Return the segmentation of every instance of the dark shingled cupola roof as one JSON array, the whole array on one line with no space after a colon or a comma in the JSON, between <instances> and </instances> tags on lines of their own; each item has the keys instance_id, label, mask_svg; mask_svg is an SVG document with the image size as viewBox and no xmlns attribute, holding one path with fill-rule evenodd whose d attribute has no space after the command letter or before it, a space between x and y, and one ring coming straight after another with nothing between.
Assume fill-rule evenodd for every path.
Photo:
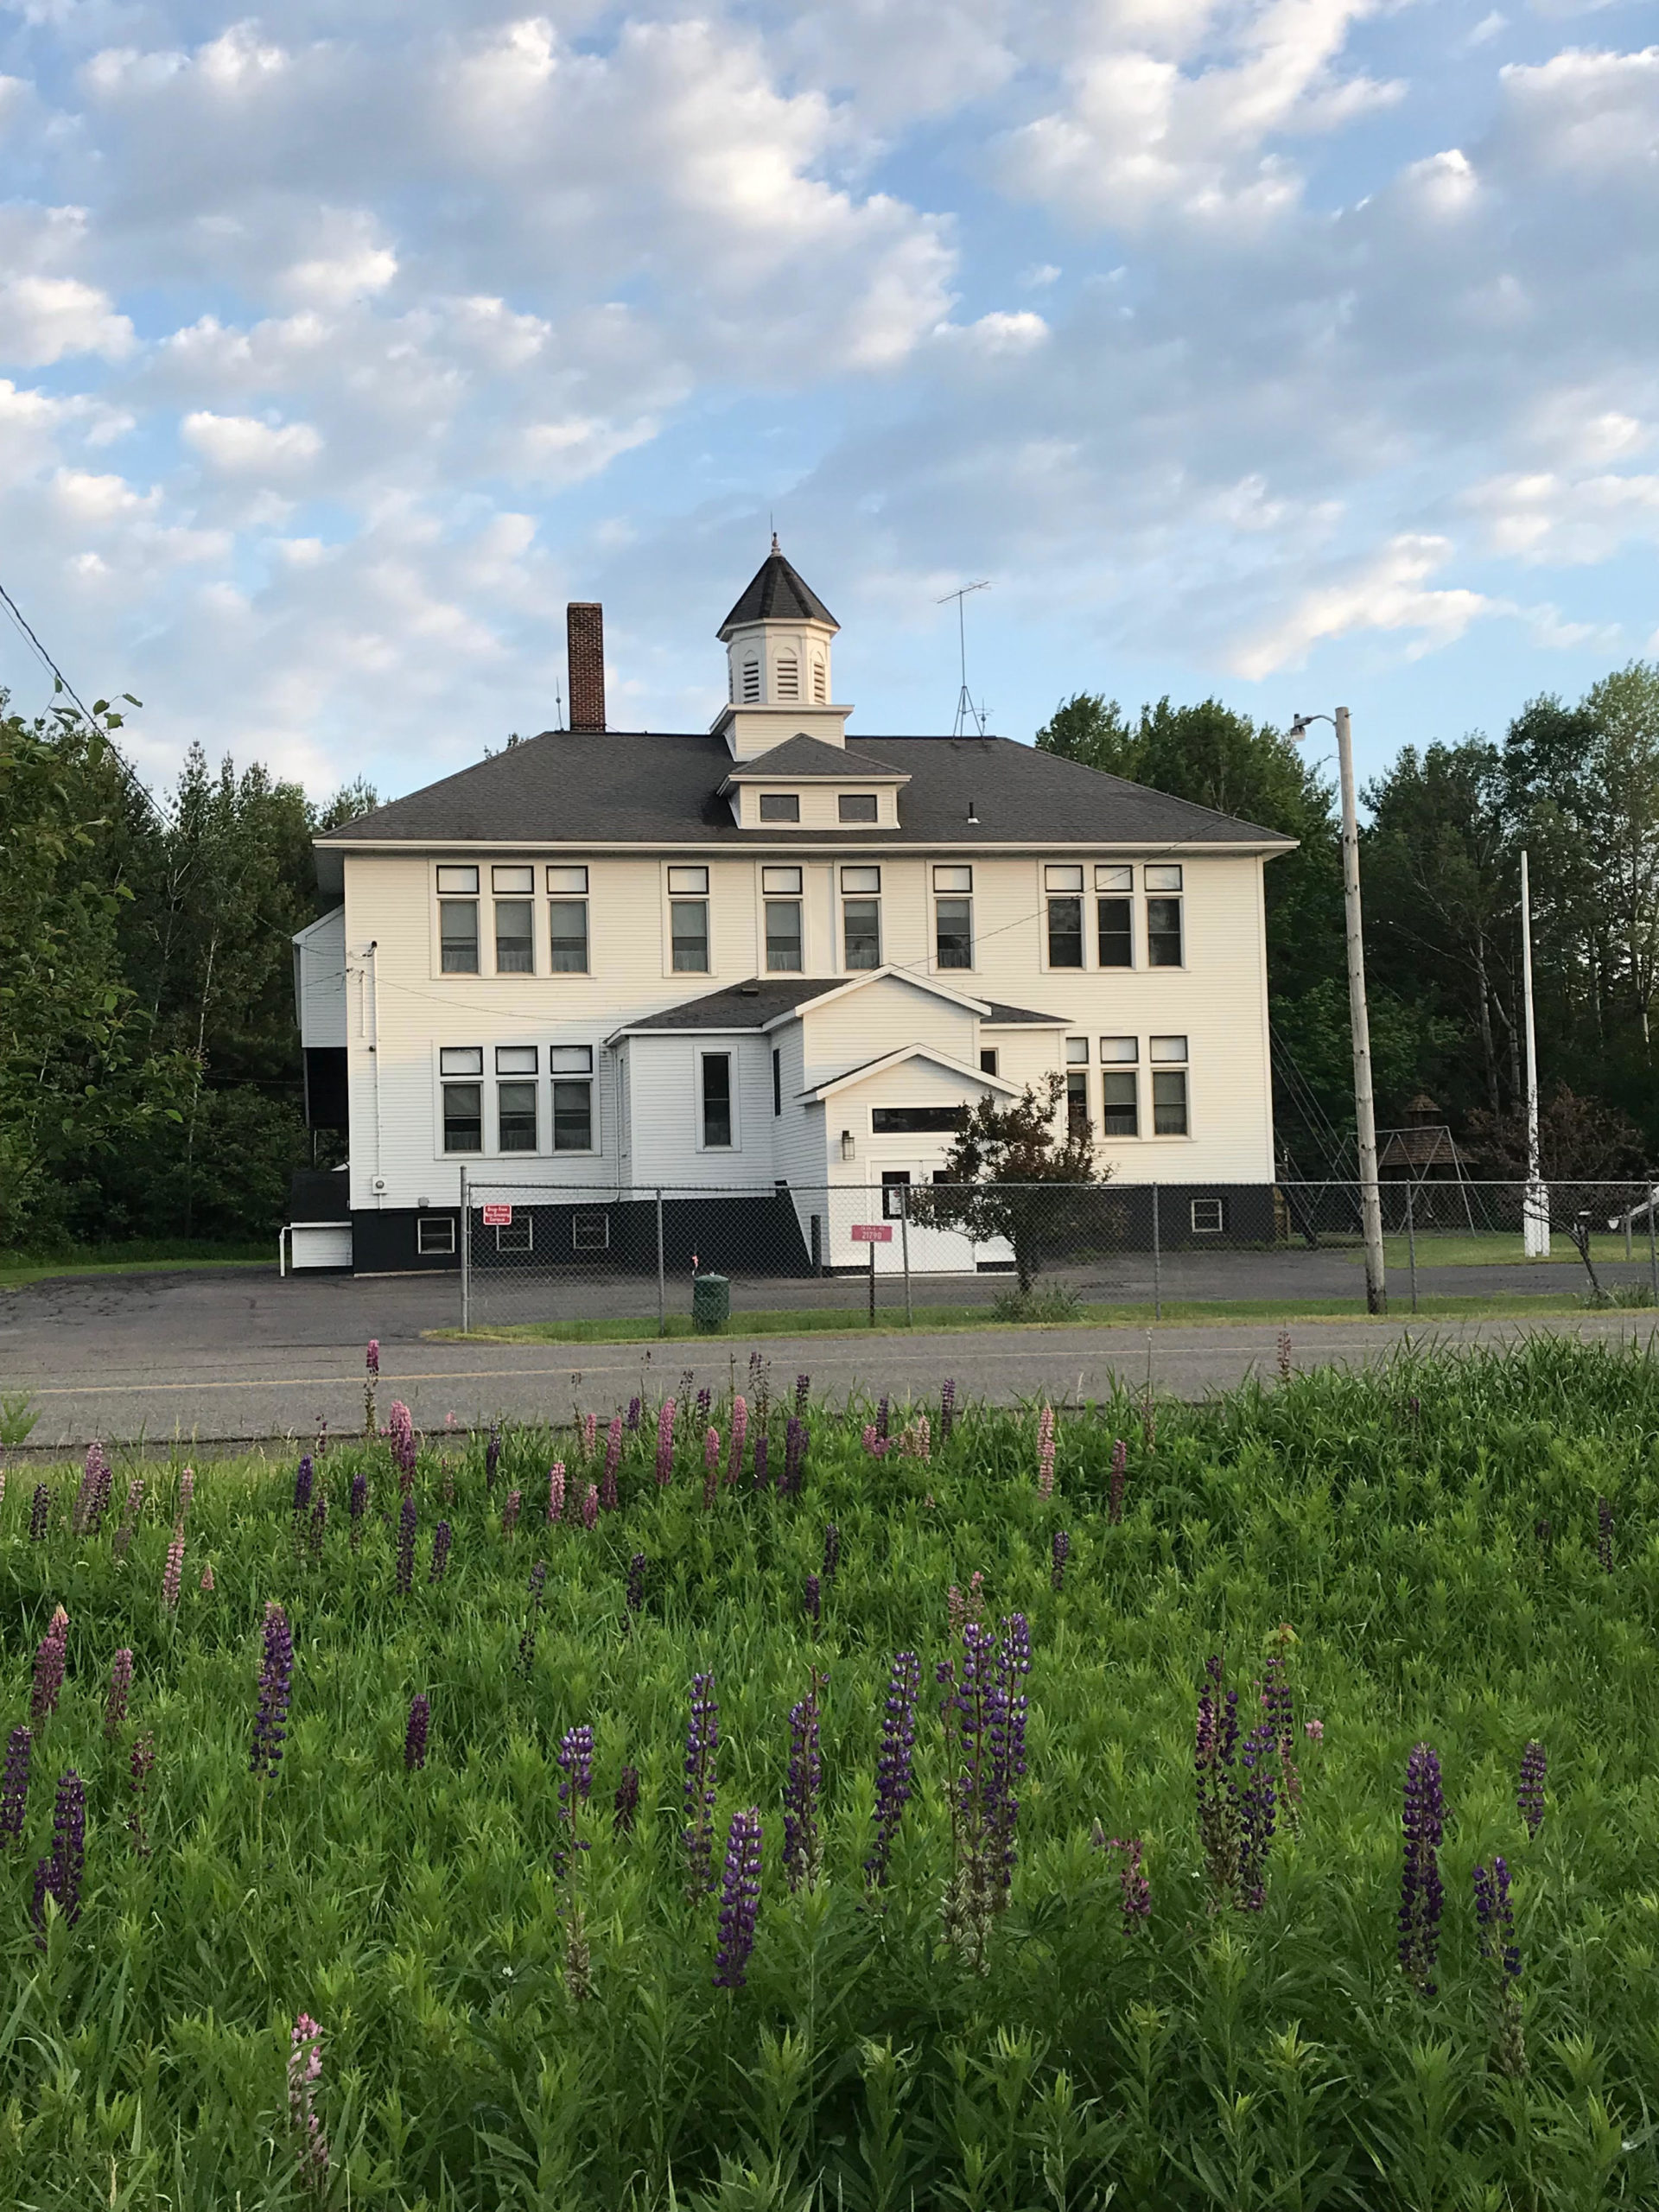
<instances>
[{"instance_id":1,"label":"dark shingled cupola roof","mask_svg":"<svg viewBox=\"0 0 1659 2212\"><path fill-rule=\"evenodd\" d=\"M835 618L782 554L774 532L771 552L731 610L716 635L723 641L734 628L767 619L814 620L839 630Z\"/></svg>"}]
</instances>

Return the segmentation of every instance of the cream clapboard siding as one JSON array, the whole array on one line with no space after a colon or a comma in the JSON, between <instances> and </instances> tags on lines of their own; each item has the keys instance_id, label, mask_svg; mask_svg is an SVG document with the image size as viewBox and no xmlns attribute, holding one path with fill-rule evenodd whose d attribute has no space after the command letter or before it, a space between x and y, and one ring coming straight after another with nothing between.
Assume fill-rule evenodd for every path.
<instances>
[{"instance_id":1,"label":"cream clapboard siding","mask_svg":"<svg viewBox=\"0 0 1659 2212\"><path fill-rule=\"evenodd\" d=\"M345 915L343 906L327 913L293 938L296 1008L302 1048L339 1048L347 1044L347 989L345 969Z\"/></svg>"},{"instance_id":2,"label":"cream clapboard siding","mask_svg":"<svg viewBox=\"0 0 1659 2212\"><path fill-rule=\"evenodd\" d=\"M486 1055L486 1155L467 1162L475 1180L493 1175L564 1185L713 1177L695 1139L695 1100L641 1081L635 1064L632 1142L625 1170L619 1151L620 1066L602 1041L625 1021L765 972L760 868L766 861L803 867L806 974L843 975L838 867L866 860L882 867L883 953L887 963L926 976L934 968L931 866L955 855L896 855L874 837L868 853L809 860L778 838L760 850L685 856L710 869L711 972L678 976L669 969L666 857L590 857L590 975L546 974L546 900L537 861L535 976L441 976L433 869L442 853L346 857L343 1001L315 1019L346 1027L351 1090L353 1205L453 1204L461 1163L442 1154L436 1054L441 1045L479 1046ZM1150 1127L1147 1039L1163 1033L1189 1037L1192 1136L1103 1143L1100 1154L1122 1181L1267 1182L1273 1173L1261 862L1255 855L1183 855L1186 965L1180 970L1048 971L1044 965L1042 854L988 858L974 855L975 967L939 977L950 990L1052 1014L1090 1043L1090 1113L1098 1116L1101 1035L1134 1034L1141 1042L1143 1127ZM980 1042L973 1017L944 1001L883 982L805 1017L798 1091L897 1046L924 1039L976 1068ZM768 1041L742 1065L741 1154L721 1156L746 1184L839 1177L839 1121L813 1113L772 1126ZM545 1048L556 1043L592 1047L601 1152L592 1156L551 1155ZM499 1158L494 1153L493 1048L513 1042L540 1046L541 1154ZM1058 1062L1064 1041L1050 1031L993 1031L1006 1079L1023 1084ZM468 855L480 867L483 966L492 966L490 856ZM1144 960L1144 893L1136 861L1136 950ZM1092 890L1085 890L1085 940L1093 958Z\"/></svg>"},{"instance_id":3,"label":"cream clapboard siding","mask_svg":"<svg viewBox=\"0 0 1659 2212\"><path fill-rule=\"evenodd\" d=\"M769 1044L757 1035L636 1036L626 1043L633 1122L633 1179L639 1185L721 1185L769 1191L775 1179ZM732 1062L735 1144L731 1149L701 1147L702 1100L699 1060L708 1052L727 1052Z\"/></svg>"}]
</instances>

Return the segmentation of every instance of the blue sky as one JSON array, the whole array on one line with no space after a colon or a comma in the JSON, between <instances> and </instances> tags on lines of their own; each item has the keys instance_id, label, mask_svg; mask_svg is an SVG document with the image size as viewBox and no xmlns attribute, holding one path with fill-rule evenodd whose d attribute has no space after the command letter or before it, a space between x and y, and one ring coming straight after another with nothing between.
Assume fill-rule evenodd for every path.
<instances>
[{"instance_id":1,"label":"blue sky","mask_svg":"<svg viewBox=\"0 0 1659 2212\"><path fill-rule=\"evenodd\" d=\"M80 690L138 693L132 750L162 780L192 739L330 789L356 772L401 791L553 720L567 597L604 601L613 724L700 728L721 696L717 623L766 550L769 526L842 621L835 685L864 732L948 728L957 682L951 588L986 577L969 612L969 681L998 730L1025 739L1069 691L1222 697L1261 718L1349 703L1368 772L1405 742L1492 729L1541 690L1575 694L1610 666L1659 652L1659 7L1633 0L803 0L797 5L493 8L418 0L291 0L269 14L111 0L0 0L0 575ZM39 664L0 626L0 679L27 709L46 698Z\"/></svg>"}]
</instances>

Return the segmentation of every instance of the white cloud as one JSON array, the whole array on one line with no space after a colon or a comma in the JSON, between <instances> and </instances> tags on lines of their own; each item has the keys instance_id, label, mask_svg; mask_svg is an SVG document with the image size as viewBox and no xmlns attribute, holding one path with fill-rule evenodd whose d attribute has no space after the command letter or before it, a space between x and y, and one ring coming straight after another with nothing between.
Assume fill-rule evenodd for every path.
<instances>
[{"instance_id":1,"label":"white cloud","mask_svg":"<svg viewBox=\"0 0 1659 2212\"><path fill-rule=\"evenodd\" d=\"M126 316L114 312L107 294L73 277L29 273L13 276L0 283L0 361L30 367L48 365L75 353L98 353L117 359L131 349L134 341L133 325Z\"/></svg>"},{"instance_id":2,"label":"white cloud","mask_svg":"<svg viewBox=\"0 0 1659 2212\"><path fill-rule=\"evenodd\" d=\"M1465 588L1430 588L1427 580L1446 564L1452 550L1446 538L1425 534L1398 536L1367 562L1340 579L1310 590L1266 631L1236 645L1231 663L1240 674L1255 679L1303 664L1313 645L1359 631L1414 632L1411 652L1421 652L1459 639L1472 621L1484 615L1512 611L1508 605Z\"/></svg>"},{"instance_id":3,"label":"white cloud","mask_svg":"<svg viewBox=\"0 0 1659 2212\"><path fill-rule=\"evenodd\" d=\"M200 410L187 415L181 427L183 438L214 467L231 474L288 474L308 466L320 454L323 442L315 428L304 423L274 424L247 416L227 416Z\"/></svg>"}]
</instances>

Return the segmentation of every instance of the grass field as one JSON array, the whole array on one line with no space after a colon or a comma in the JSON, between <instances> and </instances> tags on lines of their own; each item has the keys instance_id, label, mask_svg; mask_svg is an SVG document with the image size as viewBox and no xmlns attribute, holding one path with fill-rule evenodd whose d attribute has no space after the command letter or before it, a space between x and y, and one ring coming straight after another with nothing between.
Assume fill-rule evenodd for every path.
<instances>
[{"instance_id":1,"label":"grass field","mask_svg":"<svg viewBox=\"0 0 1659 2212\"><path fill-rule=\"evenodd\" d=\"M117 1274L209 1266L274 1265L274 1244L229 1243L203 1240L137 1240L104 1245L83 1246L59 1257L0 1251L0 1287L17 1287L38 1281L92 1274Z\"/></svg>"},{"instance_id":2,"label":"grass field","mask_svg":"<svg viewBox=\"0 0 1659 2212\"><path fill-rule=\"evenodd\" d=\"M1542 1338L1509 1356L1408 1363L1370 1377L1319 1371L1196 1408L1120 1400L1060 1421L1049 1479L1038 1411L830 1414L752 1370L740 1451L730 1404L582 1440L515 1429L498 1442L337 1439L303 1475L260 1461L137 1471L14 1471L0 1510L3 1728L0 2201L22 2207L724 2208L796 2212L1228 2208L1583 2208L1659 2203L1654 2102L1659 2079L1659 1365ZM1402 1965L1403 1789L1410 1759L1415 1792ZM1520 1777L1529 1745L1548 1765L1535 1793Z\"/></svg>"}]
</instances>

